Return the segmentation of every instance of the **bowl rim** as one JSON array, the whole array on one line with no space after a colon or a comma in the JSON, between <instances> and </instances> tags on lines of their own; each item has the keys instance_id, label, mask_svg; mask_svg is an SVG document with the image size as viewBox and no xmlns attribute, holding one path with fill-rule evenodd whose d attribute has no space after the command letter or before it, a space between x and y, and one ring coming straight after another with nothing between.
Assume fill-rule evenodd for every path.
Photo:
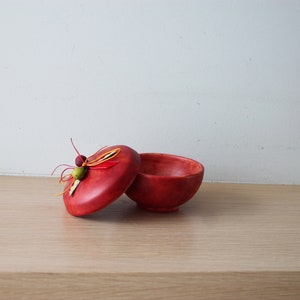
<instances>
[{"instance_id":1,"label":"bowl rim","mask_svg":"<svg viewBox=\"0 0 300 300\"><path fill-rule=\"evenodd\" d=\"M142 163L142 156L147 155L160 156L171 157L181 159L192 162L200 167L200 169L198 172L190 173L192 174L180 175L158 175L150 174L142 172L139 169L138 174L139 174L146 177L159 178L186 178L203 174L205 169L202 163L191 158L186 157L179 155L165 153L147 152L142 152L144 153L139 153L141 160L141 165Z\"/></svg>"}]
</instances>

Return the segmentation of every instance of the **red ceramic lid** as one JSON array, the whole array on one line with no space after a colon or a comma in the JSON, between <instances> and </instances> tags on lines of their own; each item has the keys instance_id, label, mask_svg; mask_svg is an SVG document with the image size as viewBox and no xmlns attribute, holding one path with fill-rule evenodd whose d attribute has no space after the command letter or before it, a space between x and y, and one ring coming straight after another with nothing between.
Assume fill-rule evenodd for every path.
<instances>
[{"instance_id":1,"label":"red ceramic lid","mask_svg":"<svg viewBox=\"0 0 300 300\"><path fill-rule=\"evenodd\" d=\"M140 165L140 159L139 155L135 150L123 145L116 145L101 149L89 158L88 161L93 161L111 151L113 152L117 149L118 154L102 164L101 163L94 166L87 166L85 175L80 181L76 188L72 193L70 189L74 184L75 179L72 177L67 181L63 195L63 197L66 208L71 215L78 216L84 216L95 212L105 207L122 195L124 193L134 180Z\"/></svg>"}]
</instances>

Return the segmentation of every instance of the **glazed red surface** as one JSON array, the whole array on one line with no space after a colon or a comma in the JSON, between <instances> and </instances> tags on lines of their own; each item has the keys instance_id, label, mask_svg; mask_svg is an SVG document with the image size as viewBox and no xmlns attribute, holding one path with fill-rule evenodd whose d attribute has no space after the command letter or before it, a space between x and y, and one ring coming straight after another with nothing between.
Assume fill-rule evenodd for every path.
<instances>
[{"instance_id":1,"label":"glazed red surface","mask_svg":"<svg viewBox=\"0 0 300 300\"><path fill-rule=\"evenodd\" d=\"M68 182L65 187L68 189L64 192L63 197L66 208L69 213L75 216L84 216L95 212L105 207L122 195L131 184L136 176L140 163L140 158L137 152L127 146L121 145L114 145L116 146L111 146L95 153L95 157L109 151L119 147L121 149L120 153L115 157L110 160L119 162L111 168L94 170L90 167L86 175L81 181L79 185L74 192L73 195L69 195L69 188L72 182Z\"/></svg>"},{"instance_id":2,"label":"glazed red surface","mask_svg":"<svg viewBox=\"0 0 300 300\"><path fill-rule=\"evenodd\" d=\"M133 183L125 193L133 200L137 202L139 206L148 210L160 212L164 212L177 210L179 206L191 199L197 191L202 183L204 172L204 167L198 162L188 158L168 154L150 153L143 153L145 154L140 154L141 162L140 170Z\"/></svg>"}]
</instances>

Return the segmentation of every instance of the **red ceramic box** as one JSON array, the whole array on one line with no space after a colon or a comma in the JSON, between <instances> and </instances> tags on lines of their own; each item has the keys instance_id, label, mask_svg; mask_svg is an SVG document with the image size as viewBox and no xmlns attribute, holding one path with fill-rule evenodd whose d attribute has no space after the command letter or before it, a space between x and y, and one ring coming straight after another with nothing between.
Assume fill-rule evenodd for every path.
<instances>
[{"instance_id":1,"label":"red ceramic box","mask_svg":"<svg viewBox=\"0 0 300 300\"><path fill-rule=\"evenodd\" d=\"M194 160L184 157L170 154L154 153L145 153L139 154L133 149L124 145L117 145L108 147L104 147L88 158L80 154L72 143L78 155L76 158L76 167L69 166L62 172L60 181L65 182L65 187L62 194L67 211L72 215L77 216L83 216L91 214L102 209L117 199L124 193L141 207L149 211L162 212L175 211L183 204L192 198L199 188L202 182L204 173L204 168L202 164ZM72 174L64 175L66 170L72 170Z\"/></svg>"}]
</instances>

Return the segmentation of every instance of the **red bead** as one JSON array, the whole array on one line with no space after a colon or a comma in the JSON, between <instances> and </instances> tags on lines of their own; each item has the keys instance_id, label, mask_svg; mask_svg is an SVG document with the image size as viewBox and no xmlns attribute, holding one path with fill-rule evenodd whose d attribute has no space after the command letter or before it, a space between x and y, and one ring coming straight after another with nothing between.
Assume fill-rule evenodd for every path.
<instances>
[{"instance_id":1,"label":"red bead","mask_svg":"<svg viewBox=\"0 0 300 300\"><path fill-rule=\"evenodd\" d=\"M75 160L75 162L76 166L81 167L82 165L85 161L87 159L86 156L82 155L78 155Z\"/></svg>"}]
</instances>

